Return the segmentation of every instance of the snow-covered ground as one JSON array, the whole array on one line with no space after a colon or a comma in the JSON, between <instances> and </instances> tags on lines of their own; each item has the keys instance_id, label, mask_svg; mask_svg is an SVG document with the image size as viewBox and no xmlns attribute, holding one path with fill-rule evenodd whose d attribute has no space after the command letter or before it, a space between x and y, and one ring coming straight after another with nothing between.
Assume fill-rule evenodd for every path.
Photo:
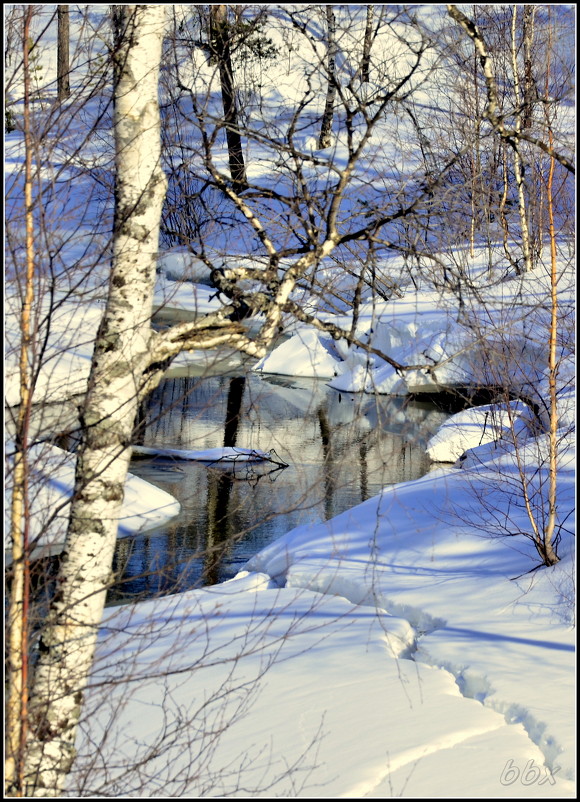
<instances>
[{"instance_id":1,"label":"snow-covered ground","mask_svg":"<svg viewBox=\"0 0 580 802\"><path fill-rule=\"evenodd\" d=\"M69 781L70 795L106 797L401 797L416 798L574 797L575 793L575 570L574 537L575 455L574 274L563 273L558 284L561 321L558 382L558 565L541 569L529 533L546 518L549 454L538 425L547 421L549 289L546 269L505 280L509 268L498 245L497 270L486 272L484 255L438 254L448 268L463 263L472 285L434 287L423 264L412 286L400 257L376 259L377 276L395 277L396 292L387 300L364 295L354 335L375 350L370 354L309 326L295 325L288 338L254 368L259 371L327 379L338 391L398 394L473 384L495 386L509 375L511 391L527 400L465 412L450 420L429 445L432 459L452 463L416 481L398 485L333 519L293 530L255 555L238 577L224 584L106 611L78 740L78 757ZM42 360L35 386L35 399L59 404L85 393L94 339L102 313L110 232L112 147L110 123L96 102L75 108L43 141L48 154L38 173L44 181L46 222L55 248L38 248L39 283L48 275L56 283L37 287L35 306ZM177 250L161 254L155 305L161 317L188 319L221 306L203 261ZM22 133L17 130L6 136L8 218L15 213L12 273L6 295L6 403L18 403L19 290L15 288L24 224L17 217L23 156ZM32 499L32 537L50 522L49 534L62 543L75 459L41 443L34 463L38 491ZM377 132L349 200L355 210L360 191L400 171L400 191L418 177L404 165L416 132L394 116ZM300 50L297 28L280 23L276 41L293 46L292 57L309 66L299 81L284 57L264 71L263 108L280 127L301 96L314 52ZM175 499L129 476L119 535L157 524L176 511ZM343 273L331 262L320 267L318 299L293 296L321 319L349 330L352 319L344 303L325 304L327 288L342 292ZM251 177L281 191L293 182L279 170L277 150L268 153L260 137L252 146ZM449 113L440 86L425 84L413 98L425 103L425 121ZM230 258L238 265L247 246L236 227L214 253L216 265ZM404 46L395 24L382 43L391 70L405 69ZM184 82L198 70L210 98L212 71L203 52L194 50ZM55 75L54 25L37 51L50 80ZM312 152L314 127L305 125L299 147ZM336 140L337 164L349 150L343 133ZM377 351L416 369L396 371ZM305 163L306 177L324 179L325 170ZM179 356L179 365L200 362L200 353ZM322 112L325 93L314 90L315 103ZM81 48L73 64L88 62ZM227 165L225 147L215 163Z\"/></svg>"},{"instance_id":2,"label":"snow-covered ground","mask_svg":"<svg viewBox=\"0 0 580 802\"><path fill-rule=\"evenodd\" d=\"M522 497L523 482L528 488L534 519L541 522L546 510L547 451L536 414L522 402L481 407L454 415L427 446L432 459L457 466L438 469L417 481L396 486L326 523L297 528L258 553L236 579L222 585L113 610L104 624L70 787L99 795L182 796L200 795L425 797L574 796L575 757L574 702L574 377L570 354L564 349L559 379L558 523L560 563L540 570ZM448 365L464 358L468 326L457 337L457 309L450 299L415 291L372 310L359 323L373 345L403 363L435 341ZM347 387L368 391L391 368L306 327L281 345L260 368L284 366L295 375L318 375L323 356ZM59 369L47 373L46 389L69 396L66 377L80 378L78 363L98 317L96 303L78 321L83 336L75 342L73 326L60 325ZM126 515L155 524L161 508L171 512L173 502L132 486L129 479ZM528 384L544 400L548 397L545 348L538 348ZM72 463L50 472L45 491L72 492ZM187 282L166 282L166 287L196 298L208 288ZM543 305L531 294L521 302L541 316ZM56 500L38 497L38 510L52 511ZM513 347L524 351L519 327L514 325ZM406 374L397 378L399 392L408 392ZM542 281L531 275L523 284L537 288ZM147 777L137 768L146 757ZM536 329L534 348L543 337Z\"/></svg>"},{"instance_id":3,"label":"snow-covered ground","mask_svg":"<svg viewBox=\"0 0 580 802\"><path fill-rule=\"evenodd\" d=\"M147 764L149 780L138 786L141 796L225 795L331 797L573 797L575 757L574 698L574 560L572 539L563 531L560 564L533 572L538 560L531 542L502 528L529 531L524 510L513 511L517 490L513 453L506 451L500 475L498 458L472 469L439 469L417 481L399 485L326 523L300 527L259 552L236 579L217 586L115 611L104 624L76 771L81 775L91 766L90 790L125 795L143 780L125 767L158 748L158 755ZM564 511L574 504L574 449L568 448L559 467L559 502ZM117 685L104 699L99 685L114 675ZM533 473L535 448L523 448L528 469ZM108 733L96 759L91 745ZM172 736L162 739L168 725Z\"/></svg>"},{"instance_id":4,"label":"snow-covered ground","mask_svg":"<svg viewBox=\"0 0 580 802\"><path fill-rule=\"evenodd\" d=\"M104 624L79 750L80 757L71 788L90 767L88 786L93 793L128 795L137 787L141 796L169 795L405 797L573 797L575 786L574 670L575 665L573 508L575 495L574 388L568 359L560 373L558 497L559 564L540 570L521 490L526 486L534 520L541 521L546 512L547 445L534 412L522 402L479 407L452 416L427 446L432 459L456 465L435 470L418 481L397 485L329 522L295 529L257 554L235 581L114 611ZM432 294L413 294L415 338L437 337L449 356L454 342L444 339L455 314L429 305ZM280 347L278 358L299 375L311 375L317 365L315 332L305 329ZM405 362L411 343L406 298L390 303L392 319L406 330L397 344L391 335L388 354ZM127 767L156 750L145 780ZM544 362L535 364L537 393L548 394ZM97 759L91 745L106 733ZM378 326L376 344L385 347L384 329ZM113 694L106 682L113 672L118 683ZM298 338L310 348L296 348Z\"/></svg>"}]
</instances>

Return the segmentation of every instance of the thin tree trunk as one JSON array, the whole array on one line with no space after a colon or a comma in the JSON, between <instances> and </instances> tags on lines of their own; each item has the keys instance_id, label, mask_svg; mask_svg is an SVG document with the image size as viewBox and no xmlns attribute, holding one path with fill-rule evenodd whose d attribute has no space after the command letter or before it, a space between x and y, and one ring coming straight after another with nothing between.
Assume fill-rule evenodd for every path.
<instances>
[{"instance_id":1,"label":"thin tree trunk","mask_svg":"<svg viewBox=\"0 0 580 802\"><path fill-rule=\"evenodd\" d=\"M550 413L549 438L549 477L548 500L548 518L543 534L543 541L546 565L554 565L558 560L553 541L556 522L558 436L557 391L556 382L558 369L557 352L558 311L557 288L557 259L555 227L553 205L553 179L556 160L551 156L547 187L547 202L551 263L551 313L549 343L549 391ZM550 9L548 9L549 21L549 34L545 89L545 98L549 95L550 57L552 39ZM547 104L545 104L544 109L550 147L553 147L553 132Z\"/></svg>"},{"instance_id":2,"label":"thin tree trunk","mask_svg":"<svg viewBox=\"0 0 580 802\"><path fill-rule=\"evenodd\" d=\"M6 730L5 791L12 795L23 796L23 781L24 757L28 718L28 623L29 577L28 532L28 444L31 397L29 355L31 332L31 312L34 290L34 244L32 178L32 147L30 133L30 66L29 62L30 28L33 12L32 5L25 8L22 38L24 86L25 203L26 253L26 269L23 303L20 317L21 339L19 367L20 377L20 402L17 421L13 475L13 488L11 506L12 578L8 616L8 644Z\"/></svg>"},{"instance_id":3,"label":"thin tree trunk","mask_svg":"<svg viewBox=\"0 0 580 802\"><path fill-rule=\"evenodd\" d=\"M502 229L502 236L504 253L510 264L517 273L518 266L512 255L509 246L509 227L507 218L505 213L505 209L507 201L509 188L507 150L505 143L502 143L503 159L503 190L499 206L499 212L500 222Z\"/></svg>"},{"instance_id":4,"label":"thin tree trunk","mask_svg":"<svg viewBox=\"0 0 580 802\"><path fill-rule=\"evenodd\" d=\"M131 435L141 393L143 377L150 362L151 317L160 217L167 182L160 165L160 130L157 94L165 11L162 5L124 6L126 35L119 49L119 75L115 93L116 197L114 225L114 253L107 305L95 345L88 391L82 412L83 438L77 460L76 480L66 544L58 579L58 590L53 599L40 644L40 653L30 705L30 733L26 759L26 790L28 795L59 796L74 757L74 743L86 681L90 672L112 564L125 479L131 452Z\"/></svg>"},{"instance_id":5,"label":"thin tree trunk","mask_svg":"<svg viewBox=\"0 0 580 802\"><path fill-rule=\"evenodd\" d=\"M534 35L534 23L537 7L532 5L524 5L523 10L523 33L524 55L524 104L522 122L522 130L532 127L533 109L535 97L535 86L533 76L532 53L532 47Z\"/></svg>"},{"instance_id":6,"label":"thin tree trunk","mask_svg":"<svg viewBox=\"0 0 580 802\"><path fill-rule=\"evenodd\" d=\"M524 184L524 169L519 150L520 144L517 136L520 132L522 127L522 117L520 105L521 99L519 80L519 72L517 62L517 53L516 40L517 6L514 6L512 12L512 40L511 44L512 54L512 64L514 85L515 115L515 124L514 128L516 135L514 150L514 171L518 195L523 258L524 262L524 269L527 273L533 268L531 256L530 239Z\"/></svg>"},{"instance_id":7,"label":"thin tree trunk","mask_svg":"<svg viewBox=\"0 0 580 802\"><path fill-rule=\"evenodd\" d=\"M70 71L69 52L69 5L57 5L57 12L58 27L57 40L57 89L59 103L70 96L70 84L69 75Z\"/></svg>"},{"instance_id":8,"label":"thin tree trunk","mask_svg":"<svg viewBox=\"0 0 580 802\"><path fill-rule=\"evenodd\" d=\"M322 121L318 145L319 149L324 149L330 147L332 143L332 126L336 93L336 27L333 9L332 5L326 5L328 47L328 56L327 65L328 83L325 106Z\"/></svg>"},{"instance_id":9,"label":"thin tree trunk","mask_svg":"<svg viewBox=\"0 0 580 802\"><path fill-rule=\"evenodd\" d=\"M471 258L475 258L475 244L476 226L477 206L476 199L478 192L478 184L482 184L480 145L481 119L479 101L479 85L476 53L474 55L474 87L475 109L474 131L475 147L475 157L471 154L472 166L472 181L471 216L470 239L470 254ZM483 202L483 193L480 191L480 197Z\"/></svg>"},{"instance_id":10,"label":"thin tree trunk","mask_svg":"<svg viewBox=\"0 0 580 802\"><path fill-rule=\"evenodd\" d=\"M374 10L374 5L367 5L366 12L366 19L363 49L363 54L361 64L361 83L370 83L370 60L372 40L372 34Z\"/></svg>"},{"instance_id":11,"label":"thin tree trunk","mask_svg":"<svg viewBox=\"0 0 580 802\"><path fill-rule=\"evenodd\" d=\"M219 67L221 89L231 178L236 192L243 190L247 185L247 180L240 132L236 99L233 66L231 56L230 38L227 25L227 5L222 5L210 6L210 34L211 46Z\"/></svg>"}]
</instances>

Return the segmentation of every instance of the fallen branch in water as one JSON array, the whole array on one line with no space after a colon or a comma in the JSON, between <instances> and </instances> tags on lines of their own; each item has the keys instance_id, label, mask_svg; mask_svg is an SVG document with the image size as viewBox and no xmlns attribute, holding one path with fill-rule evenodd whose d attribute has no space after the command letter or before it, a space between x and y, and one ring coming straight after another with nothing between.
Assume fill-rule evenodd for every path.
<instances>
[{"instance_id":1,"label":"fallen branch in water","mask_svg":"<svg viewBox=\"0 0 580 802\"><path fill-rule=\"evenodd\" d=\"M169 457L177 459L198 461L209 464L222 463L230 463L235 464L245 462L268 462L281 467L288 467L288 463L284 462L277 454L274 449L266 452L260 450L232 447L221 447L199 451L176 449L155 448L133 445L133 456Z\"/></svg>"}]
</instances>

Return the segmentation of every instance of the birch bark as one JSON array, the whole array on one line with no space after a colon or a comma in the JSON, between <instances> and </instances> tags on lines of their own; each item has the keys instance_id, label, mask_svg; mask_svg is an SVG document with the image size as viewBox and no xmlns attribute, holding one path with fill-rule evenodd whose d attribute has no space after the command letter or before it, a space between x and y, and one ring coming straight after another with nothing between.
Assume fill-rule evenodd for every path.
<instances>
[{"instance_id":1,"label":"birch bark","mask_svg":"<svg viewBox=\"0 0 580 802\"><path fill-rule=\"evenodd\" d=\"M124 483L129 462L132 429L149 363L150 342L153 335L150 326L160 218L166 183L160 164L160 131L158 97L158 77L166 9L161 5L123 6L124 34L117 50L118 79L115 90L116 201L114 227L114 250L107 305L95 346L88 391L82 414L84 436L77 460L76 484L67 539L56 591L40 644L40 656L30 703L30 728L25 767L25 794L35 796L59 796L74 756L74 743L84 689L91 667L106 594L109 583Z\"/></svg>"},{"instance_id":2,"label":"birch bark","mask_svg":"<svg viewBox=\"0 0 580 802\"><path fill-rule=\"evenodd\" d=\"M515 122L514 129L516 136L514 144L514 171L518 195L518 202L520 217L522 248L525 272L529 272L533 267L531 255L529 227L528 222L528 216L524 185L524 167L519 148L519 135L522 129L521 94L520 90L519 71L517 60L517 44L516 40L517 24L517 6L514 5L512 15L512 31L511 50L514 88L515 104Z\"/></svg>"},{"instance_id":3,"label":"birch bark","mask_svg":"<svg viewBox=\"0 0 580 802\"><path fill-rule=\"evenodd\" d=\"M328 82L325 106L321 126L318 145L319 149L325 149L331 146L332 142L332 125L334 113L334 106L336 95L336 24L332 5L326 5L326 11L327 25L328 47L327 64Z\"/></svg>"}]
</instances>

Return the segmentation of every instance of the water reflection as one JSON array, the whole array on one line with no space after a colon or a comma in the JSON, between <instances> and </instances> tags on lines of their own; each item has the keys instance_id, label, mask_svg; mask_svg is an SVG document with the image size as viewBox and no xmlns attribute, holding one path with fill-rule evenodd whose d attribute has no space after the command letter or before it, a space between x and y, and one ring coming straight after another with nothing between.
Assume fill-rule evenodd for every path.
<instances>
[{"instance_id":1,"label":"water reflection","mask_svg":"<svg viewBox=\"0 0 580 802\"><path fill-rule=\"evenodd\" d=\"M273 539L300 524L328 519L378 493L383 486L416 478L427 472L430 464L424 452L426 441L448 415L430 404L412 402L408 399L341 394L314 380L291 380L253 375L231 377L178 377L165 381L152 396L142 415L140 440L149 447L205 450L223 445L268 450L274 448L290 467L272 471L273 465L210 468L200 463L154 458L135 460L130 470L179 498L183 512L161 530L119 541L114 561L121 582L110 594L109 603L118 603L128 597L174 592L198 585L220 582L235 575L252 555Z\"/></svg>"}]
</instances>

